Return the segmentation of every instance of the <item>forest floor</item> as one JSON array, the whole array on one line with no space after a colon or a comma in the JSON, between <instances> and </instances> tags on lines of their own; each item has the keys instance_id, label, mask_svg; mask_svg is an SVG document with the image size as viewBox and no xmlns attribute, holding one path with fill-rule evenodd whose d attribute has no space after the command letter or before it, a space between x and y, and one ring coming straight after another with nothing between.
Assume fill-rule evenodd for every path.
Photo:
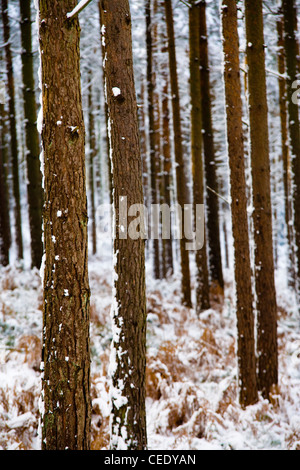
<instances>
[{"instance_id":1,"label":"forest floor","mask_svg":"<svg viewBox=\"0 0 300 470\"><path fill-rule=\"evenodd\" d=\"M232 283L227 279L224 298L214 298L210 309L197 318L194 311L180 306L180 280L175 276L168 280L154 281L148 274L147 297L148 301L147 398L148 443L151 450L253 450L262 449L287 450L300 449L300 324L292 294L281 281L284 277L279 270L277 274L278 305L279 367L279 389L271 404L261 398L258 403L243 410L239 406L237 396L236 329ZM0 269L0 450L22 449L35 450L40 449L39 426L40 370L42 318L42 289L39 271L12 266ZM93 415L92 420L92 449L107 449L109 441L109 379L107 374L110 354L111 257L109 248L102 247L98 256L90 258L91 314L92 390Z\"/></svg>"}]
</instances>

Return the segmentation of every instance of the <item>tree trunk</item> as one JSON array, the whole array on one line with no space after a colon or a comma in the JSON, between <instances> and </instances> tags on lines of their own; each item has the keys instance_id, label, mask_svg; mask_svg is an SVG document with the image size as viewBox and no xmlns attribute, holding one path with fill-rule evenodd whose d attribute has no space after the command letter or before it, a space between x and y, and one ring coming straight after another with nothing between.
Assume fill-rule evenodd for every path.
<instances>
[{"instance_id":1,"label":"tree trunk","mask_svg":"<svg viewBox=\"0 0 300 470\"><path fill-rule=\"evenodd\" d=\"M96 255L97 249L96 217L95 200L95 159L97 155L95 128L94 116L93 97L92 77L92 73L91 68L88 75L89 76L88 95L88 106L89 142L89 179L90 201L90 213L92 248L92 253Z\"/></svg>"},{"instance_id":2,"label":"tree trunk","mask_svg":"<svg viewBox=\"0 0 300 470\"><path fill-rule=\"evenodd\" d=\"M131 18L128 0L101 0L101 7L105 28L105 45L106 61L105 68L106 88L110 128L110 144L112 161L114 194L114 278L113 291L114 295L112 312L113 337L111 363L112 386L111 449L143 450L147 445L145 399L146 333L145 255L144 236L129 229L134 221L131 212L128 218L128 234L124 232L124 215L127 223L127 214L122 215L121 203L127 198L128 209L132 210L134 204L143 205L142 174L142 165L139 144L139 132L133 67L131 27ZM141 219L144 215L142 209L139 205Z\"/></svg>"},{"instance_id":3,"label":"tree trunk","mask_svg":"<svg viewBox=\"0 0 300 470\"><path fill-rule=\"evenodd\" d=\"M229 159L231 195L232 228L234 243L234 270L235 276L238 346L237 350L239 381L239 403L244 407L255 403L258 397L257 392L254 329L254 319L251 277L251 270L247 210L246 184L245 177L242 113L241 84L239 54L239 43L237 19L237 8L236 3L229 0L222 0L222 25L224 60L224 75L226 106L228 155Z\"/></svg>"},{"instance_id":4,"label":"tree trunk","mask_svg":"<svg viewBox=\"0 0 300 470\"><path fill-rule=\"evenodd\" d=\"M200 74L201 92L202 122L205 172L207 189L206 194L207 216L207 235L209 259L209 268L210 272L212 289L223 292L224 284L222 265L220 237L219 212L218 198L216 194L219 192L216 170L216 165L214 144L212 120L211 100L210 89L210 75L208 53L208 43L206 19L206 2L202 0L199 5L200 22L199 26L200 54Z\"/></svg>"},{"instance_id":5,"label":"tree trunk","mask_svg":"<svg viewBox=\"0 0 300 470\"><path fill-rule=\"evenodd\" d=\"M108 113L107 103L105 99L104 109L105 113L106 133L106 152L108 172L108 180L109 200L112 205L113 203L113 192L112 171L111 164L110 151L109 144L110 146L109 140ZM103 88L105 91L104 75L105 53L104 44L102 39L104 33L103 28L103 20L101 10L100 0L98 2L99 11L100 31L100 36L102 52L103 75Z\"/></svg>"},{"instance_id":6,"label":"tree trunk","mask_svg":"<svg viewBox=\"0 0 300 470\"><path fill-rule=\"evenodd\" d=\"M11 158L12 162L13 184L14 207L15 223L15 239L18 259L23 259L23 243L22 230L21 215L20 194L19 171L18 151L17 138L15 104L14 75L13 74L13 64L10 43L10 29L8 11L8 4L7 0L1 0L3 28L3 37L5 45L6 70L7 76L7 87L9 103L9 118L10 136Z\"/></svg>"},{"instance_id":7,"label":"tree trunk","mask_svg":"<svg viewBox=\"0 0 300 470\"><path fill-rule=\"evenodd\" d=\"M89 450L91 418L90 383L89 308L90 291L88 277L87 214L85 162L85 131L83 119L80 78L80 51L79 47L80 31L78 17L68 20L66 15L77 5L77 0L39 0L39 34L41 57L42 102L43 108L42 142L44 157L44 188L45 194L44 217L45 265L43 284L44 292L43 333L43 372L42 387L44 406L42 417L42 449L47 450Z\"/></svg>"},{"instance_id":8,"label":"tree trunk","mask_svg":"<svg viewBox=\"0 0 300 470\"><path fill-rule=\"evenodd\" d=\"M278 379L277 323L277 311L274 275L273 245L272 234L272 212L271 203L268 122L268 111L266 89L265 61L262 4L262 0L245 0L245 11L248 72L249 106L252 181L253 187L253 217L255 252L255 272L257 324L258 376L258 386L264 397L269 399L272 387L277 385Z\"/></svg>"},{"instance_id":9,"label":"tree trunk","mask_svg":"<svg viewBox=\"0 0 300 470\"><path fill-rule=\"evenodd\" d=\"M0 265L5 266L9 265L9 250L11 242L9 207L8 187L7 182L7 173L5 153L6 153L4 134L4 104L0 103Z\"/></svg>"},{"instance_id":10,"label":"tree trunk","mask_svg":"<svg viewBox=\"0 0 300 470\"><path fill-rule=\"evenodd\" d=\"M37 127L37 116L35 96L35 89L33 63L32 43L31 22L31 0L20 0L21 23L22 65L23 92L26 142L26 149L27 175L28 183L27 187L29 211L29 217L31 241L31 253L32 267L40 268L43 254L42 229L42 217L43 201L42 178L40 167L40 150L39 137Z\"/></svg>"},{"instance_id":11,"label":"tree trunk","mask_svg":"<svg viewBox=\"0 0 300 470\"><path fill-rule=\"evenodd\" d=\"M148 106L149 136L150 164L151 197L151 205L157 205L159 201L158 194L158 179L157 179L159 172L159 159L157 154L158 140L158 135L155 126L156 122L155 109L155 79L153 53L153 25L151 7L151 0L146 0L146 7L145 11L146 17L146 35L147 57L147 84ZM154 237L153 242L153 263L154 277L159 280L160 277L160 254L159 239Z\"/></svg>"},{"instance_id":12,"label":"tree trunk","mask_svg":"<svg viewBox=\"0 0 300 470\"><path fill-rule=\"evenodd\" d=\"M188 190L184 167L182 140L181 120L180 111L180 101L178 81L175 42L173 13L171 0L165 0L165 12L167 28L169 60L170 78L170 83L172 100L173 122L174 145L176 168L177 201L183 214L185 204L188 204ZM186 248L187 240L185 236L185 231L183 226L182 235L180 242L181 270L182 282L182 303L188 307L192 307L191 294L190 269L189 264L189 252Z\"/></svg>"},{"instance_id":13,"label":"tree trunk","mask_svg":"<svg viewBox=\"0 0 300 470\"><path fill-rule=\"evenodd\" d=\"M283 0L282 5L282 9L284 17L284 40L286 61L287 83L286 81L287 93L288 119L289 127L289 146L291 155L291 159L293 182L292 200L293 200L295 248L296 255L297 289L298 298L300 298L300 133L299 110L299 104L294 98L295 88L294 84L298 77L298 65L297 61L298 53L298 46L296 33L297 29L297 12L294 0Z\"/></svg>"},{"instance_id":14,"label":"tree trunk","mask_svg":"<svg viewBox=\"0 0 300 470\"><path fill-rule=\"evenodd\" d=\"M199 17L199 4L195 4L195 0L192 0L189 10L189 35L190 57L190 84L191 106L191 147L192 165L193 187L193 202L195 223L198 224L197 219L196 205L200 204L204 205L204 172L202 156L202 145L201 98L200 73L199 57L200 57ZM206 242L204 235L204 244L202 248L195 251L196 271L196 303L195 308L198 315L203 311L210 307L208 269L207 263ZM205 224L205 220L200 220L200 223Z\"/></svg>"},{"instance_id":15,"label":"tree trunk","mask_svg":"<svg viewBox=\"0 0 300 470\"><path fill-rule=\"evenodd\" d=\"M278 82L279 86L279 100L280 114L281 132L282 154L281 160L283 165L284 198L285 206L285 219L287 232L288 250L289 259L288 266L289 277L288 281L290 286L295 288L296 277L295 266L294 240L292 223L293 223L291 199L291 167L288 138L288 127L287 104L287 93L286 80L284 76L286 72L284 40L284 25L282 13L282 9L279 7L277 23L278 47L278 72L280 75Z\"/></svg>"}]
</instances>

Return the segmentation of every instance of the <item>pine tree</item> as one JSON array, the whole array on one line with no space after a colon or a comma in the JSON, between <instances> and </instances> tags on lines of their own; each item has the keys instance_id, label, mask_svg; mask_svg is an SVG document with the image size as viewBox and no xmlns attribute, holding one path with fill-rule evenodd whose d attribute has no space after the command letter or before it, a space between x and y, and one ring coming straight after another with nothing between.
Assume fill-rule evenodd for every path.
<instances>
[{"instance_id":1,"label":"pine tree","mask_svg":"<svg viewBox=\"0 0 300 470\"><path fill-rule=\"evenodd\" d=\"M286 80L284 76L286 72L284 33L284 25L282 12L282 8L280 6L278 12L277 26L278 44L278 69L279 77L278 81L279 89L280 128L281 134L281 144L282 150L281 159L283 167L283 171L285 218L287 234L289 261L288 259L289 285L295 287L296 278L295 265L294 240L293 228L292 223L293 223L291 198L292 194L291 189L291 161L289 148L288 135L287 97L287 91Z\"/></svg>"},{"instance_id":2,"label":"pine tree","mask_svg":"<svg viewBox=\"0 0 300 470\"><path fill-rule=\"evenodd\" d=\"M20 0L21 23L22 67L23 91L26 143L26 150L27 174L28 184L27 188L28 196L29 215L31 242L31 253L32 267L40 268L43 254L42 229L42 215L43 201L42 178L40 167L40 150L39 137L37 127L37 114L35 96L35 88L33 62L32 42L31 21L31 0Z\"/></svg>"},{"instance_id":3,"label":"pine tree","mask_svg":"<svg viewBox=\"0 0 300 470\"><path fill-rule=\"evenodd\" d=\"M7 78L7 92L9 105L8 106L10 141L10 148L12 165L13 183L14 208L15 226L15 239L18 259L23 259L23 246L22 223L21 213L20 192L19 169L18 147L15 102L15 90L13 64L10 40L10 28L8 10L8 4L7 0L1 0L4 43Z\"/></svg>"},{"instance_id":4,"label":"pine tree","mask_svg":"<svg viewBox=\"0 0 300 470\"><path fill-rule=\"evenodd\" d=\"M88 126L89 130L88 134L89 138L89 150L88 173L89 180L90 200L90 217L91 227L92 253L96 255L97 249L97 234L96 225L95 188L95 161L97 154L95 127L94 111L93 102L93 88L92 84L93 78L92 69L90 69L88 75L89 80L88 89Z\"/></svg>"},{"instance_id":5,"label":"pine tree","mask_svg":"<svg viewBox=\"0 0 300 470\"><path fill-rule=\"evenodd\" d=\"M282 4L282 8L284 19L284 40L286 61L287 83L286 81L287 93L288 119L289 137L289 147L291 155L291 160L293 183L292 199L293 203L295 244L297 280L297 290L298 298L300 298L300 209L300 132L299 107L297 100L293 99L295 91L294 85L297 81L299 71L298 68L298 52L299 48L297 40L297 12L296 5L294 0L283 0Z\"/></svg>"},{"instance_id":6,"label":"pine tree","mask_svg":"<svg viewBox=\"0 0 300 470\"><path fill-rule=\"evenodd\" d=\"M142 165L139 144L139 131L133 67L131 27L131 16L128 0L101 0L101 12L105 29L104 40L106 57L105 68L105 84L110 126L110 143L113 175L114 197L114 272L113 291L114 295L112 311L113 337L111 363L112 386L111 390L112 404L111 427L111 449L143 450L147 445L145 399L146 345L146 305L145 282L145 245L144 236L131 228L135 223L131 210L139 205L141 220L144 216L141 206L143 205L142 174ZM124 226L127 221L127 213L124 214L121 205L125 200L129 209L127 231ZM140 227L144 224L140 219Z\"/></svg>"},{"instance_id":7,"label":"pine tree","mask_svg":"<svg viewBox=\"0 0 300 470\"><path fill-rule=\"evenodd\" d=\"M167 27L168 44L170 79L170 84L172 100L173 126L174 144L174 148L176 167L176 181L177 201L183 213L184 205L188 203L188 193L187 182L185 174L185 167L183 155L182 134L181 123L180 100L177 69L176 49L175 45L174 26L172 0L164 0L165 4L165 16ZM183 229L180 241L181 272L182 280L182 303L188 307L192 307L191 294L190 266L189 257L189 251L185 249L187 241L185 235L185 230Z\"/></svg>"},{"instance_id":8,"label":"pine tree","mask_svg":"<svg viewBox=\"0 0 300 470\"><path fill-rule=\"evenodd\" d=\"M269 398L273 387L277 385L278 379L277 321L277 307L274 274L271 197L270 182L269 142L268 131L268 111L266 85L264 31L262 5L262 0L245 0L245 13L248 73L250 140L250 146L253 192L253 212L255 272L256 305L257 315L258 384L259 389L265 398Z\"/></svg>"},{"instance_id":9,"label":"pine tree","mask_svg":"<svg viewBox=\"0 0 300 470\"><path fill-rule=\"evenodd\" d=\"M42 427L42 449L47 450L89 450L91 421L89 321L89 305L90 293L88 275L86 176L85 171L85 131L82 108L80 79L79 22L76 16L68 20L67 15L77 4L77 0L39 0L39 35L41 58L42 103L43 109L42 142L44 161L44 190L45 194L44 223L45 263L43 281L44 299L43 322L43 349L42 354L43 372L42 383L43 411L41 419Z\"/></svg>"},{"instance_id":10,"label":"pine tree","mask_svg":"<svg viewBox=\"0 0 300 470\"><path fill-rule=\"evenodd\" d=\"M202 127L201 116L202 112L201 107L200 65L199 60L200 55L199 20L199 5L192 0L189 10L189 34L190 56L190 83L191 105L191 147L192 163L193 185L193 201L195 222L205 224L204 220L196 221L197 216L196 205L204 204L204 170L202 156ZM202 248L196 250L195 254L196 266L196 313L199 314L204 310L210 308L208 268L207 264L206 241L204 235L204 244Z\"/></svg>"},{"instance_id":11,"label":"pine tree","mask_svg":"<svg viewBox=\"0 0 300 470\"><path fill-rule=\"evenodd\" d=\"M154 40L153 30L154 23L153 19L152 4L151 0L146 0L145 17L146 15L146 35L147 57L147 90L148 102L149 140L150 162L151 201L152 207L159 203L158 183L159 167L159 157L158 153L159 141L159 135L156 123L157 100L155 77L153 54L153 44ZM159 237L153 239L153 265L154 277L159 280L160 277L160 250Z\"/></svg>"},{"instance_id":12,"label":"pine tree","mask_svg":"<svg viewBox=\"0 0 300 470\"><path fill-rule=\"evenodd\" d=\"M256 402L258 397L257 391L254 328L254 319L251 274L249 239L247 213L247 204L245 174L242 114L241 85L239 54L239 41L237 23L237 8L236 3L229 0L222 0L222 25L224 60L224 76L226 105L228 153L230 173L232 228L234 243L234 266L236 297L237 323L237 350L239 381L239 400L241 405L245 407Z\"/></svg>"},{"instance_id":13,"label":"pine tree","mask_svg":"<svg viewBox=\"0 0 300 470\"><path fill-rule=\"evenodd\" d=\"M214 140L212 121L212 109L211 96L210 73L208 50L208 41L206 19L206 2L203 0L199 2L199 10L200 20L199 22L200 60L201 106L203 111L202 114L203 146L204 154L205 176L207 188L206 194L207 216L207 239L209 259L209 268L212 288L222 292L224 288L220 240L219 211L217 194L219 191L216 170L216 164Z\"/></svg>"}]
</instances>

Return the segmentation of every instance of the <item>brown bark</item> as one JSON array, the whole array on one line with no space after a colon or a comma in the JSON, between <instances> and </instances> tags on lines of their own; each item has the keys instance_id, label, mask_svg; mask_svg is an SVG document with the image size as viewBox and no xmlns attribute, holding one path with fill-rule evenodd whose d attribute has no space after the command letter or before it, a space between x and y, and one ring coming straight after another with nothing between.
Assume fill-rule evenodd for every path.
<instances>
[{"instance_id":1,"label":"brown bark","mask_svg":"<svg viewBox=\"0 0 300 470\"><path fill-rule=\"evenodd\" d=\"M286 80L284 77L286 71L284 39L284 26L282 13L282 9L279 7L277 23L278 47L278 71L280 75L278 82L279 86L279 101L280 115L282 152L281 159L283 166L283 173L285 208L285 218L287 233L289 260L289 264L288 268L289 272L289 285L296 287L295 286L296 277L295 268L295 263L294 242L292 222L293 221L291 199L291 165L288 138L288 127L287 104L287 93Z\"/></svg>"},{"instance_id":2,"label":"brown bark","mask_svg":"<svg viewBox=\"0 0 300 470\"><path fill-rule=\"evenodd\" d=\"M171 0L165 0L165 11L167 28L168 44L170 79L170 84L172 100L173 123L174 145L176 168L176 181L177 201L183 213L185 204L188 204L188 191L184 165L182 139L181 121L180 100L178 81L174 28L173 12ZM191 294L190 268L189 265L189 251L185 249L187 241L184 234L184 226L180 243L181 268L182 284L181 288L182 292L182 303L188 307L192 307Z\"/></svg>"},{"instance_id":3,"label":"brown bark","mask_svg":"<svg viewBox=\"0 0 300 470\"><path fill-rule=\"evenodd\" d=\"M210 87L210 78L206 16L206 2L202 0L199 4L199 13L200 17L199 28L200 54L200 74L201 92L202 120L204 160L205 169L206 185L214 191L207 189L206 194L207 218L206 224L207 228L207 237L209 260L209 268L212 287L216 287L223 292L224 284L221 253L220 238L219 209L217 193L219 192L216 170L216 164L213 132L212 119L212 111Z\"/></svg>"},{"instance_id":4,"label":"brown bark","mask_svg":"<svg viewBox=\"0 0 300 470\"><path fill-rule=\"evenodd\" d=\"M255 252L255 281L256 293L257 327L258 375L258 386L264 397L269 399L273 386L277 386L278 378L277 324L277 311L274 272L272 228L272 217L270 179L269 145L268 130L268 112L266 88L265 60L262 5L262 0L245 0L245 12L248 72L249 106L251 153L251 162L253 193L253 217Z\"/></svg>"},{"instance_id":5,"label":"brown bark","mask_svg":"<svg viewBox=\"0 0 300 470\"><path fill-rule=\"evenodd\" d=\"M124 237L121 229L123 224L120 203L121 199L127 197L128 209L134 204L143 204L142 175L142 165L139 144L139 132L133 67L131 27L131 18L128 0L100 0L105 28L105 50L107 59L105 66L106 88L110 127L110 143L113 173L114 197L114 283L113 287L114 295L112 313L113 335L111 368L112 380L112 394L111 449L143 450L147 447L145 397L146 331L145 257L145 243L141 236L134 237L130 230L130 225L133 221L132 216L128 217L128 234Z\"/></svg>"},{"instance_id":6,"label":"brown bark","mask_svg":"<svg viewBox=\"0 0 300 470\"><path fill-rule=\"evenodd\" d=\"M147 0L145 9L146 21L146 35L147 57L147 85L148 107L149 135L150 167L151 197L151 204L154 205L159 204L158 183L159 166L158 149L159 140L156 127L155 102L156 97L155 88L155 76L153 54L153 27L154 23L152 17L151 0ZM153 265L154 277L159 280L160 277L160 254L159 239L154 237L153 242Z\"/></svg>"},{"instance_id":7,"label":"brown bark","mask_svg":"<svg viewBox=\"0 0 300 470\"><path fill-rule=\"evenodd\" d=\"M258 397L257 392L254 330L254 319L251 277L251 270L247 210L246 184L245 179L244 152L242 117L241 84L239 54L239 41L237 25L237 10L236 3L229 0L222 0L222 21L224 61L224 74L226 105L228 153L230 173L232 228L234 243L234 266L236 293L237 331L237 350L239 381L239 400L241 405L245 407L256 402Z\"/></svg>"},{"instance_id":8,"label":"brown bark","mask_svg":"<svg viewBox=\"0 0 300 470\"><path fill-rule=\"evenodd\" d=\"M39 137L37 127L37 112L36 108L32 45L31 20L31 0L20 0L21 26L22 64L23 91L26 143L26 151L27 175L28 183L27 187L31 243L31 257L32 267L40 268L43 254L42 229L42 217L43 201L42 178L40 167L40 148Z\"/></svg>"},{"instance_id":9,"label":"brown bark","mask_svg":"<svg viewBox=\"0 0 300 470\"><path fill-rule=\"evenodd\" d=\"M200 12L199 6L193 0L189 9L189 35L190 57L190 84L191 106L191 147L192 165L193 187L193 202L195 223L197 215L195 208L198 204L204 205L204 172L202 156L202 146L201 97L200 74L200 67L199 63L200 57L200 39L199 34L200 30L199 26ZM198 315L203 311L210 307L209 290L209 284L207 260L206 245L206 238L204 235L204 244L202 248L195 251L196 271L196 304L195 308ZM205 225L205 220L199 222Z\"/></svg>"},{"instance_id":10,"label":"brown bark","mask_svg":"<svg viewBox=\"0 0 300 470\"><path fill-rule=\"evenodd\" d=\"M0 265L5 266L9 265L9 250L11 242L10 224L9 207L8 187L7 180L6 153L4 133L5 132L4 125L4 104L0 103Z\"/></svg>"},{"instance_id":11,"label":"brown bark","mask_svg":"<svg viewBox=\"0 0 300 470\"><path fill-rule=\"evenodd\" d=\"M43 376L42 385L44 405L44 411L42 415L42 449L47 450L88 450L90 446L91 407L90 392L89 302L90 294L88 276L87 223L86 180L85 169L85 131L82 112L80 78L80 52L79 47L80 33L78 17L68 20L66 16L77 4L77 0L39 0L39 31L41 56L43 117L42 136L44 159L44 186L45 196L44 219L45 263L43 286L44 290L43 335Z\"/></svg>"},{"instance_id":12,"label":"brown bark","mask_svg":"<svg viewBox=\"0 0 300 470\"><path fill-rule=\"evenodd\" d=\"M12 163L13 185L14 206L15 228L15 239L18 259L23 259L23 244L22 227L21 214L20 193L19 170L17 134L16 124L15 101L15 91L12 54L10 44L10 29L8 11L8 4L7 0L1 0L3 28L3 37L5 45L6 72L7 74L7 90L9 105L9 118L10 140L11 159Z\"/></svg>"},{"instance_id":13,"label":"brown bark","mask_svg":"<svg viewBox=\"0 0 300 470\"><path fill-rule=\"evenodd\" d=\"M95 129L95 124L93 102L92 72L90 68L89 75L88 98L88 115L89 137L89 179L90 201L90 215L92 247L92 253L96 255L97 249L97 238L96 225L95 188L95 160L97 155L97 151Z\"/></svg>"},{"instance_id":14,"label":"brown bark","mask_svg":"<svg viewBox=\"0 0 300 470\"><path fill-rule=\"evenodd\" d=\"M294 0L283 0L282 5L282 9L284 17L284 38L286 62L287 82L286 81L287 93L288 119L289 129L289 147L291 155L291 160L293 184L292 196L294 217L294 232L295 242L296 264L297 281L296 285L298 297L300 296L300 132L299 109L299 105L293 97L295 92L293 85L296 81L299 73L297 60L298 58L299 47L296 34L297 30L297 12L296 5Z\"/></svg>"}]
</instances>

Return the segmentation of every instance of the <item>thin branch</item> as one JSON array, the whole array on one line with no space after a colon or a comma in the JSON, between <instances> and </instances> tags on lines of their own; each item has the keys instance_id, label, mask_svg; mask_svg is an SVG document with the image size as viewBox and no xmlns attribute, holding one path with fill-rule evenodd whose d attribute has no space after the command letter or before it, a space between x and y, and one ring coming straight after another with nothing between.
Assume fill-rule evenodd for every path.
<instances>
[{"instance_id":1,"label":"thin branch","mask_svg":"<svg viewBox=\"0 0 300 470\"><path fill-rule=\"evenodd\" d=\"M71 12L67 13L67 18L70 19L71 19L80 14L86 6L88 6L89 2L90 4L92 0L81 0L79 3Z\"/></svg>"},{"instance_id":2,"label":"thin branch","mask_svg":"<svg viewBox=\"0 0 300 470\"><path fill-rule=\"evenodd\" d=\"M217 196L225 202L230 206L230 205L229 201L218 193L208 186L206 186L208 190L215 194Z\"/></svg>"}]
</instances>

